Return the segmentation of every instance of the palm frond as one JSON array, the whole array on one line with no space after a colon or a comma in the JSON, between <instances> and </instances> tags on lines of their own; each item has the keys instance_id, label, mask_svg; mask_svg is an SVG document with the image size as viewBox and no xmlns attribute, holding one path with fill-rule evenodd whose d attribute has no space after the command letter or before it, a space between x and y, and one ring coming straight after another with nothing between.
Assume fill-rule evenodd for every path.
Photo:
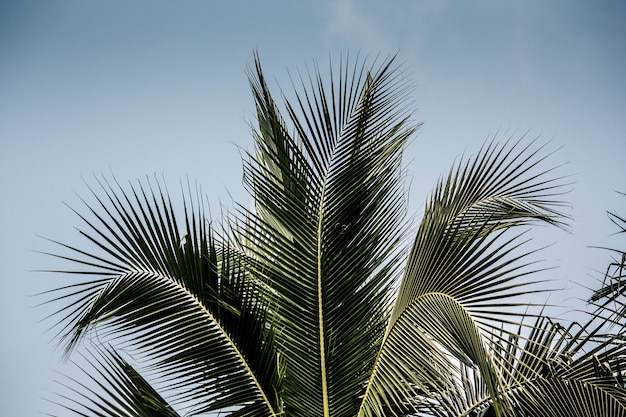
<instances>
[{"instance_id":1,"label":"palm frond","mask_svg":"<svg viewBox=\"0 0 626 417\"><path fill-rule=\"evenodd\" d=\"M537 170L537 165L545 159L541 147L533 149L532 144L524 146L521 139L499 145L494 142L487 144L477 156L465 163L461 161L436 188L427 204L396 299L383 346L362 409L363 415L373 415L382 411L380 404L397 402L387 390L394 386L405 385L404 394L398 398L407 404L430 390L449 390L453 381L443 376L458 372L447 359L450 354L467 365L478 367L486 383L497 412L502 415L511 415L511 408L501 397L502 378L486 348L486 337L505 320L501 313L517 303L507 300L537 290L529 286L533 282L518 280L533 272L532 263L524 260L529 254L514 255L521 235L508 239L505 232L512 227L540 221L563 227L563 216L558 209L561 203L554 198L561 194L561 178L551 178L552 170ZM448 330L442 331L441 317L447 317ZM423 365L426 353L432 358L430 367ZM417 339L409 339L416 333L428 335ZM474 333L476 337L470 341L463 338Z\"/></svg>"},{"instance_id":2,"label":"palm frond","mask_svg":"<svg viewBox=\"0 0 626 417\"><path fill-rule=\"evenodd\" d=\"M139 417L147 416L178 417L179 415L139 372L114 350L95 347L90 356L84 356L88 368L76 365L85 375L89 375L92 385L85 384L74 378L66 377L67 382L57 382L76 395L76 397L63 396L65 402L61 404L51 400L72 414L86 417L96 415L100 416Z\"/></svg>"},{"instance_id":3,"label":"palm frond","mask_svg":"<svg viewBox=\"0 0 626 417\"><path fill-rule=\"evenodd\" d=\"M85 215L80 215L87 227L79 232L97 248L91 253L63 244L76 256L62 256L78 265L77 269L69 272L85 278L74 284L53 292L60 293L50 301L61 303L59 324L68 354L90 329L97 329L100 335L149 359L171 387L183 384L190 389L174 396L173 401L195 402L196 409L204 411L225 408L265 405L265 415L277 414L281 374L276 348L271 330L265 327L266 306L259 294L259 288L244 271L245 257L227 242L218 247L198 203L191 198L185 202L183 226L179 225L167 193L159 183L133 186L126 191L118 184L116 189L105 180L100 182L101 195L92 189L95 206L86 205L91 220Z\"/></svg>"},{"instance_id":4,"label":"palm frond","mask_svg":"<svg viewBox=\"0 0 626 417\"><path fill-rule=\"evenodd\" d=\"M508 353L502 355L502 363L507 369L507 384L509 388L508 396L520 412L534 416L569 416L602 415L620 416L626 414L626 396L624 392L623 370L626 366L625 356L626 346L621 336L604 332L606 325L605 319L595 314L590 314L588 320L582 324L573 323L566 327L545 317L539 317L531 328L531 332L523 342L506 343L500 339L497 343Z\"/></svg>"},{"instance_id":5,"label":"palm frond","mask_svg":"<svg viewBox=\"0 0 626 417\"><path fill-rule=\"evenodd\" d=\"M285 401L287 410L301 416L355 413L359 405L357 400L376 352L385 324L390 286L398 268L397 253L404 229L403 172L400 157L407 139L417 126L411 122L405 106L407 84L392 68L392 59L366 71L364 65L351 68L348 59L341 62L338 82L331 76L331 84L326 86L318 72L301 85L295 104L285 100L287 117L283 117L270 92L257 58L255 73L249 76L257 107L256 151L246 166L245 179L255 199L255 212L244 212L247 229L246 246L259 263L257 272L276 295L273 308L281 323L284 349L291 353L285 379Z\"/></svg>"},{"instance_id":6,"label":"palm frond","mask_svg":"<svg viewBox=\"0 0 626 417\"><path fill-rule=\"evenodd\" d=\"M613 259L607 267L602 286L593 293L589 300L591 303L597 303L601 300L605 301L604 306L609 306L616 303L618 304L623 300L623 296L626 292L626 251L615 248L612 249L604 248L613 253ZM618 230L616 234L626 233L626 218L619 215L615 212L608 212L609 218ZM622 317L626 316L626 307L616 311L617 315Z\"/></svg>"},{"instance_id":7,"label":"palm frond","mask_svg":"<svg viewBox=\"0 0 626 417\"><path fill-rule=\"evenodd\" d=\"M486 338L493 360L500 372L500 394L512 405L514 416L549 416L622 415L626 410L626 400L624 378L626 345L622 336L604 333L606 319L590 313L588 320L582 324L574 322L566 327L544 316L538 316L533 324L521 324L517 330L503 330L498 334L494 333ZM478 367L459 362L459 369L447 390L432 392L415 405L421 416L469 416L498 415L483 374Z\"/></svg>"}]
</instances>

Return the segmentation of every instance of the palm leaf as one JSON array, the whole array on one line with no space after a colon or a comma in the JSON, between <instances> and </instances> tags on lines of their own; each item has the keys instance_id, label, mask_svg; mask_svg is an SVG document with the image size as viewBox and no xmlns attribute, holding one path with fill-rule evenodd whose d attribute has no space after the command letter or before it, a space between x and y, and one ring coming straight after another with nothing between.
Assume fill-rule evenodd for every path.
<instances>
[{"instance_id":1,"label":"palm leaf","mask_svg":"<svg viewBox=\"0 0 626 417\"><path fill-rule=\"evenodd\" d=\"M626 398L624 387L622 370L626 365L625 359L626 347L621 336L603 332L606 327L606 320L596 314L590 314L588 321L582 324L572 323L567 327L543 317L539 317L525 343L509 344L503 361L513 364L508 380L509 396L521 412L535 416L569 416L602 415L620 416L626 414ZM500 346L507 346L501 342Z\"/></svg>"},{"instance_id":2,"label":"palm leaf","mask_svg":"<svg viewBox=\"0 0 626 417\"><path fill-rule=\"evenodd\" d=\"M626 291L626 251L618 249L612 249L604 248L613 253L613 260L607 267L602 286L593 293L589 300L591 303L597 303L601 300L604 300L604 305L608 306L612 304L624 304L619 300L623 300L623 296ZM617 234L626 233L626 218L621 216L614 212L608 212L609 218L618 229ZM623 318L626 314L626 308L622 308L615 313Z\"/></svg>"},{"instance_id":3,"label":"palm leaf","mask_svg":"<svg viewBox=\"0 0 626 417\"><path fill-rule=\"evenodd\" d=\"M90 376L92 387L70 377L67 383L59 382L64 387L77 394L77 398L64 396L65 402L62 406L65 410L81 416L134 416L139 417L150 416L175 417L179 416L160 394L138 373L136 369L112 349L107 350L97 347L91 357L83 356L90 368L82 368L77 365L85 374Z\"/></svg>"},{"instance_id":4,"label":"palm leaf","mask_svg":"<svg viewBox=\"0 0 626 417\"><path fill-rule=\"evenodd\" d=\"M246 166L245 178L255 199L255 212L244 212L247 248L259 264L256 271L276 295L273 311L281 325L284 350L290 352L284 384L286 411L300 416L356 413L360 394L376 352L385 324L390 286L398 266L396 252L402 237L404 210L401 157L405 142L416 126L410 122L404 106L407 86L392 69L390 59L369 72L356 64L352 70L347 60L341 62L338 82L331 76L331 84L326 86L318 72L303 83L295 104L286 100L287 120L282 115L270 93L257 58L255 73L250 75L252 89L256 102L259 125L256 131L256 151Z\"/></svg>"},{"instance_id":5,"label":"palm leaf","mask_svg":"<svg viewBox=\"0 0 626 417\"><path fill-rule=\"evenodd\" d=\"M506 397L515 410L515 416L545 416L624 415L626 404L623 377L625 345L622 336L604 333L606 319L592 313L583 325L574 322L566 327L544 316L539 316L532 325L522 325L515 331L503 331L499 334L492 334L488 341L489 346L502 377L501 394ZM479 372L461 363L461 371L448 391L436 392L432 399L427 399L417 406L423 415L443 416L480 415L491 412L492 400L483 377Z\"/></svg>"},{"instance_id":6,"label":"palm leaf","mask_svg":"<svg viewBox=\"0 0 626 417\"><path fill-rule=\"evenodd\" d=\"M62 256L78 265L78 269L68 272L88 278L56 291L62 293L51 301L61 302L59 323L68 354L89 330L97 328L100 335L149 359L169 386L178 388L173 400L194 404L195 409L201 412L232 407L253 407L258 411L260 403L268 416L276 413L281 375L272 332L264 326L266 306L256 284L249 279L244 267L245 259L236 248L227 245L217 246L201 210L191 198L185 203L184 227L180 227L166 191L158 184L132 186L128 191L100 181L102 197L92 190L98 208L87 205L88 212L95 220L80 215L88 227L80 234L97 247L92 253L64 245L77 256ZM189 389L180 390L181 384Z\"/></svg>"},{"instance_id":7,"label":"palm leaf","mask_svg":"<svg viewBox=\"0 0 626 417\"><path fill-rule=\"evenodd\" d=\"M416 399L432 390L445 392L453 388L454 382L447 375L453 375L459 371L448 358L452 355L466 365L477 367L481 373L498 415L510 415L513 411L500 393L503 381L487 348L487 337L507 320L501 314L517 303L507 300L536 290L528 288L533 282L517 280L534 271L525 259L528 254L514 255L520 237L506 238L506 230L514 226L528 224L533 221L542 221L563 227L562 216L558 209L560 203L553 198L561 193L559 179L549 178L552 170L537 171L536 166L545 159L540 147L522 146L520 140L500 145L492 141L477 156L465 163L461 161L437 186L426 207L396 299L383 346L361 410L362 415L380 415L383 411L383 404L405 404L410 412ZM426 335L415 339L416 334Z\"/></svg>"}]
</instances>

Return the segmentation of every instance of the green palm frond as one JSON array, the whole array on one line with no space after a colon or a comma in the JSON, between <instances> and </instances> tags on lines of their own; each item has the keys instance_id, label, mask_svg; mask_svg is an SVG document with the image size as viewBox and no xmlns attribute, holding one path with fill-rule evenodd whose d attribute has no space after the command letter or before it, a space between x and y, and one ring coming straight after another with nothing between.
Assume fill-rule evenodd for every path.
<instances>
[{"instance_id":1,"label":"green palm frond","mask_svg":"<svg viewBox=\"0 0 626 417\"><path fill-rule=\"evenodd\" d=\"M88 368L81 368L84 374L89 375L94 388L75 379L68 378L68 382L58 382L76 394L77 398L64 396L65 402L61 405L65 410L81 416L106 415L125 417L142 417L146 416L179 417L172 407L168 404L146 379L141 376L134 367L113 350L107 350L96 347L93 352L93 356L84 357Z\"/></svg>"},{"instance_id":2,"label":"green palm frond","mask_svg":"<svg viewBox=\"0 0 626 417\"><path fill-rule=\"evenodd\" d=\"M592 314L584 324L572 323L566 327L543 316L537 317L532 325L523 324L515 331L503 331L499 334L493 334L487 341L497 368L501 370L500 394L512 405L514 416L621 416L626 412L626 399L624 377L626 345L622 336L602 332L607 322L602 318ZM459 361L459 371L447 390L437 391L417 405L420 416L470 416L497 415L485 380L478 368Z\"/></svg>"},{"instance_id":3,"label":"green palm frond","mask_svg":"<svg viewBox=\"0 0 626 417\"><path fill-rule=\"evenodd\" d=\"M263 407L267 415L276 414L281 376L272 330L264 327L267 305L258 296L260 289L248 276L244 267L246 259L241 252L227 242L218 246L199 205L190 196L185 205L183 223L179 225L167 193L157 182L155 190L151 184L132 186L128 190L100 181L103 198L92 190L97 207L86 206L96 221L81 216L87 227L79 232L97 248L91 252L64 245L74 256L61 255L78 266L77 270L65 271L87 279L58 290L53 302L61 303L59 323L68 355L90 329L97 329L99 335L150 359L162 378L179 388L171 400L190 402L201 412L228 407ZM182 383L188 390L179 390Z\"/></svg>"},{"instance_id":4,"label":"green palm frond","mask_svg":"<svg viewBox=\"0 0 626 417\"><path fill-rule=\"evenodd\" d=\"M620 417L626 415L626 409L623 402L623 390L604 389L596 384L591 384L586 381L558 379L554 380L543 380L537 384L529 384L518 400L525 402L519 405L521 411L530 415L540 417L568 417L605 416Z\"/></svg>"},{"instance_id":5,"label":"green palm frond","mask_svg":"<svg viewBox=\"0 0 626 417\"><path fill-rule=\"evenodd\" d=\"M519 340L507 344L500 340L498 344L506 352L501 363L509 363L507 383L509 387L509 396L521 412L534 416L569 416L602 415L620 416L626 414L626 395L624 391L623 371L626 367L626 344L621 336L605 332L606 324L605 319L595 314L590 314L588 320L582 324L572 323L566 327L543 317L538 318L529 335L521 344Z\"/></svg>"},{"instance_id":6,"label":"green palm frond","mask_svg":"<svg viewBox=\"0 0 626 417\"><path fill-rule=\"evenodd\" d=\"M458 373L453 377L447 390L435 391L431 392L429 398L422 398L420 402L416 403L415 407L419 410L416 414L420 416L445 417L454 416L483 417L491 417L495 416L495 411L492 405L489 393L484 380L478 370L461 362L460 361Z\"/></svg>"},{"instance_id":7,"label":"green palm frond","mask_svg":"<svg viewBox=\"0 0 626 417\"><path fill-rule=\"evenodd\" d=\"M590 298L590 302L597 303L603 300L604 306L609 307L612 303L614 308L619 304L623 304L624 295L626 292L626 251L622 249L607 249L614 254L612 262L608 265L601 288L595 291ZM618 230L616 234L626 233L626 218L614 212L609 212L608 217ZM626 308L616 309L616 314L622 317L626 316ZM625 196L626 194L620 193Z\"/></svg>"},{"instance_id":8,"label":"green palm frond","mask_svg":"<svg viewBox=\"0 0 626 417\"><path fill-rule=\"evenodd\" d=\"M269 90L258 61L254 73L250 75L252 88L257 105L259 127L255 134L257 147L246 166L245 179L255 199L255 212L245 212L246 247L258 262L255 273L265 281L275 295L271 310L281 322L282 347L290 353L284 384L286 412L301 416L346 415L357 413L358 398L376 354L387 316L387 301L398 264L397 250L404 231L403 171L401 164L401 154L407 139L417 126L411 122L404 106L408 86L391 68L392 60L370 70L351 68L347 58L339 70L339 82L325 85L319 73L303 84L296 103L285 102L287 115L283 117Z\"/></svg>"},{"instance_id":9,"label":"green palm frond","mask_svg":"<svg viewBox=\"0 0 626 417\"><path fill-rule=\"evenodd\" d=\"M562 193L560 178L550 178L551 170L543 171L535 169L545 158L540 147L522 146L519 141L488 144L477 156L465 163L461 161L437 186L426 207L395 302L381 353L362 408L362 415L377 415L383 412L383 404L396 403L400 400L408 404L415 398L431 391L449 390L453 381L440 375L453 375L459 370L447 359L451 355L467 365L479 368L498 413L508 415L512 413L509 403L500 400L502 379L487 348L487 337L507 320L502 314L503 310L519 304L510 299L535 291L528 280L530 261L524 261L528 254L514 255L520 235L508 239L505 232L513 226L528 224L533 221L542 221L563 227L563 216L558 210L560 203L554 198ZM401 395L389 391L404 385ZM415 334L425 335L415 339Z\"/></svg>"}]
</instances>

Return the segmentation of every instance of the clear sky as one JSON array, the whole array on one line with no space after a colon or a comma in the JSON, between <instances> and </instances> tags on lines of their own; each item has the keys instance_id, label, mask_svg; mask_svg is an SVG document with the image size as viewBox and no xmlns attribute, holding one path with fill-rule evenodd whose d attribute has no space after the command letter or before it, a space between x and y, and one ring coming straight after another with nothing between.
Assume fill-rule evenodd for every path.
<instances>
[{"instance_id":1,"label":"clear sky","mask_svg":"<svg viewBox=\"0 0 626 417\"><path fill-rule=\"evenodd\" d=\"M239 147L252 147L249 125L254 110L245 72L257 48L268 76L290 91L288 72L310 65L315 58L324 68L329 56L337 59L341 52L390 55L396 52L415 85L416 118L425 124L406 152L411 176L411 209L418 212L438 176L463 152L475 153L486 138L501 130L540 136L559 150L551 161L567 163L562 172L574 175L574 188L565 198L572 203L573 233L544 229L533 231L537 246L553 244L542 256L558 268L549 274L574 297L586 295L579 286L593 285L594 271L605 267L609 254L587 246L617 244L605 211L614 209L626 215L626 202L614 190L626 191L626 3L622 1L522 1L479 0L471 1L399 0L394 2L345 0L333 1L159 1L83 0L63 1L5 0L0 3L0 279L0 405L2 415L35 416L49 407L41 398L54 389L55 370L65 369L41 319L47 310L31 307L39 301L31 295L63 279L28 271L51 266L51 260L33 251L54 249L38 235L80 245L75 229L79 221L63 203L77 205L76 191L85 195L84 177L93 184L93 175L113 171L122 182L161 172L174 184L185 176L201 184L217 214L220 202L248 201L242 187ZM554 296L560 302L580 306L575 300Z\"/></svg>"}]
</instances>

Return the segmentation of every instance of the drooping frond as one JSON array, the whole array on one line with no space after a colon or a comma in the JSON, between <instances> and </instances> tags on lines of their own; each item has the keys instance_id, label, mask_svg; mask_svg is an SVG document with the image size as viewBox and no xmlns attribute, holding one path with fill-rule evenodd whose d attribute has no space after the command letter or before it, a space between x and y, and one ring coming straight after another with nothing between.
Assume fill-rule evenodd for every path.
<instances>
[{"instance_id":1,"label":"drooping frond","mask_svg":"<svg viewBox=\"0 0 626 417\"><path fill-rule=\"evenodd\" d=\"M76 265L77 269L65 271L81 278L76 283L52 292L59 294L51 301L61 303L59 323L68 354L87 332L96 329L98 335L147 359L162 382L172 388L171 401L192 404L197 413L232 407L252 408L260 415L278 414L278 393L281 376L272 331L265 326L266 305L257 285L246 272L244 255L226 241L218 246L198 203L199 199L186 199L182 221L176 217L167 192L157 183L140 184L126 189L100 181L100 192L92 191L93 203L86 203L87 215L79 214L87 226L79 233L96 248L90 252L67 245L62 245L74 255L61 255Z\"/></svg>"},{"instance_id":2,"label":"drooping frond","mask_svg":"<svg viewBox=\"0 0 626 417\"><path fill-rule=\"evenodd\" d=\"M138 373L136 369L113 350L106 350L102 348L95 348L93 356L84 358L89 368L78 367L87 375L93 384L93 388L77 379L67 377L67 382L58 382L70 391L75 393L76 397L61 396L65 401L61 404L51 400L73 414L87 417L95 415L101 416L138 417L150 416L171 417L179 417L179 415L153 387Z\"/></svg>"},{"instance_id":3,"label":"drooping frond","mask_svg":"<svg viewBox=\"0 0 626 417\"><path fill-rule=\"evenodd\" d=\"M502 311L516 304L510 299L534 290L525 288L531 281L522 282L516 279L527 276L532 270L524 259L527 254L516 255L515 251L522 244L521 235L510 238L505 232L513 226L539 221L562 226L562 216L558 209L560 203L553 198L560 194L561 180L550 177L551 170L538 170L537 165L544 160L541 147L522 146L521 139L512 143L508 141L502 145L493 142L485 146L477 156L466 162L461 161L437 186L427 204L396 299L383 346L361 410L362 415L378 415L391 405L405 404L408 412L416 406L410 404L420 397L428 397L428 391L448 391L455 383L449 376L457 373L458 369L449 358L455 358L468 366L477 367L485 382L496 411L500 415L512 415L511 407L501 396L502 379L489 350L486 338L506 318L501 315Z\"/></svg>"}]
</instances>

